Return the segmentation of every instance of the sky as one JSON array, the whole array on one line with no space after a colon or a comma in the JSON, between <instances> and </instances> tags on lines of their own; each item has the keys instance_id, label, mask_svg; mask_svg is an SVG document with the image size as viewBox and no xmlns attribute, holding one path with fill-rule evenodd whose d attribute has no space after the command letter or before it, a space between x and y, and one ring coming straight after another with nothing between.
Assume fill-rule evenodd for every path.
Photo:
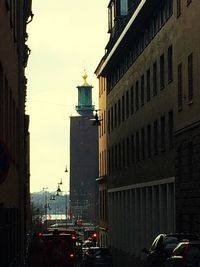
<instances>
[{"instance_id":1,"label":"sky","mask_svg":"<svg viewBox=\"0 0 200 267\"><path fill-rule=\"evenodd\" d=\"M27 87L27 93L26 114L30 115L30 123L29 127L30 137L30 193L42 191L44 187L49 192L57 191L58 183L62 180L61 190L65 192L69 192L69 186L70 168L69 164L70 126L70 116L76 115L75 107L78 102L78 90L76 87L83 84L84 69L88 75L87 82L94 87L93 89L93 103L98 109L98 81L94 72L105 52L105 48L109 38L108 32L107 8L109 0L78 0L74 1L66 0L32 0L32 11L34 15L33 21L27 25L27 30L29 37L27 43L31 50L26 71L26 76L28 80ZM68 172L64 172L67 166Z\"/></svg>"}]
</instances>

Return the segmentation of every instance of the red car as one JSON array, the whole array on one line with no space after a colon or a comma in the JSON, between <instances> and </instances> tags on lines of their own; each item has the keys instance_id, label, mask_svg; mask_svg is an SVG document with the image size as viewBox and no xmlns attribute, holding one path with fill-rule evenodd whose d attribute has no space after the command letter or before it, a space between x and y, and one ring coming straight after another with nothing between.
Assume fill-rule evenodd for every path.
<instances>
[{"instance_id":1,"label":"red car","mask_svg":"<svg viewBox=\"0 0 200 267\"><path fill-rule=\"evenodd\" d=\"M66 250L66 266L68 267L72 267L74 266L76 261L77 261L76 246L76 241L73 236L74 235L66 233L60 232L62 233L59 233L60 238L64 240L66 244L67 249ZM53 236L53 235L52 231L51 233L46 233L42 234L42 237L46 245L48 246L49 241L52 240Z\"/></svg>"}]
</instances>

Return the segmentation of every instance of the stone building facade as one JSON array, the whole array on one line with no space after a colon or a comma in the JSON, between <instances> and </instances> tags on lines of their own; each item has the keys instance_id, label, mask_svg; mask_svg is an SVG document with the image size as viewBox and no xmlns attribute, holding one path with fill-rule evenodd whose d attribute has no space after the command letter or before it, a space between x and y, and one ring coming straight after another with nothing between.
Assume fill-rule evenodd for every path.
<instances>
[{"instance_id":1,"label":"stone building facade","mask_svg":"<svg viewBox=\"0 0 200 267\"><path fill-rule=\"evenodd\" d=\"M200 10L200 3L192 0L169 0L159 1L155 0L117 1L111 0L108 5L109 15L109 28L110 38L106 48L106 52L97 69L97 77L106 79L106 109L107 118L106 137L107 177L106 181L108 218L107 223L108 244L114 253L115 266L141 266L144 259L141 249L149 246L152 240L158 233L178 231L199 231L199 215L198 208L200 203L198 186L199 160L199 124L200 112L198 82L199 84L199 38L198 31L199 27L198 14ZM105 206L101 200L100 209ZM100 101L105 97L100 93Z\"/></svg>"}]
</instances>

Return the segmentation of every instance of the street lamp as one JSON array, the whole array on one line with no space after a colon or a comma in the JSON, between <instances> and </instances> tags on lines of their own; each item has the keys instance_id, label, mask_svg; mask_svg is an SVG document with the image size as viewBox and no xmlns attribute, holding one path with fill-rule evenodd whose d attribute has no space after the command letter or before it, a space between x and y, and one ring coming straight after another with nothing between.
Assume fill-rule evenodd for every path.
<instances>
[{"instance_id":1,"label":"street lamp","mask_svg":"<svg viewBox=\"0 0 200 267\"><path fill-rule=\"evenodd\" d=\"M47 191L45 191L49 188L47 187L43 187L44 197L44 201L45 215L45 222L44 220L45 224L45 229L47 232L47 207L48 209L47 204Z\"/></svg>"},{"instance_id":2,"label":"street lamp","mask_svg":"<svg viewBox=\"0 0 200 267\"><path fill-rule=\"evenodd\" d=\"M104 119L100 119L98 113L99 110L95 110L94 118L90 120L94 121L93 122L92 125L95 126L101 126L101 121Z\"/></svg>"},{"instance_id":3,"label":"street lamp","mask_svg":"<svg viewBox=\"0 0 200 267\"><path fill-rule=\"evenodd\" d=\"M50 200L55 200L55 195L51 195L50 198Z\"/></svg>"}]
</instances>

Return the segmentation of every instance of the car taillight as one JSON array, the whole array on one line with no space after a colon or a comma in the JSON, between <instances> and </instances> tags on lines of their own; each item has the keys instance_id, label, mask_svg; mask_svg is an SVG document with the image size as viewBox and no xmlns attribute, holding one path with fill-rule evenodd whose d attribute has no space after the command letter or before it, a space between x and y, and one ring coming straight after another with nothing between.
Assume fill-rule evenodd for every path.
<instances>
[{"instance_id":1,"label":"car taillight","mask_svg":"<svg viewBox=\"0 0 200 267\"><path fill-rule=\"evenodd\" d=\"M74 254L72 253L70 253L69 256L70 258L74 258Z\"/></svg>"},{"instance_id":2,"label":"car taillight","mask_svg":"<svg viewBox=\"0 0 200 267\"><path fill-rule=\"evenodd\" d=\"M182 263L184 267L186 263L186 259L188 252L189 248L188 245L185 245L183 252Z\"/></svg>"}]
</instances>

